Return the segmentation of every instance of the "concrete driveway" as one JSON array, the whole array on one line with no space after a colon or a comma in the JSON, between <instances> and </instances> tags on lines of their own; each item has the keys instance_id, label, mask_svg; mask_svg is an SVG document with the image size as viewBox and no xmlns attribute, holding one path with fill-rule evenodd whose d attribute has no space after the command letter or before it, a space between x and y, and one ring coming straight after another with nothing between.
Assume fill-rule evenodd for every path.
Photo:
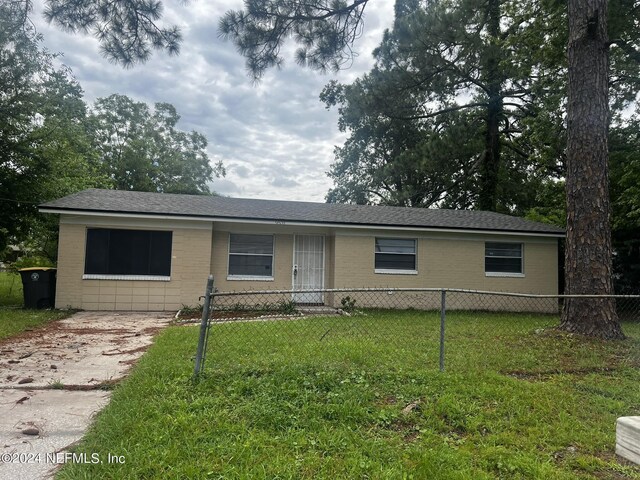
<instances>
[{"instance_id":1,"label":"concrete driveway","mask_svg":"<svg viewBox=\"0 0 640 480\"><path fill-rule=\"evenodd\" d=\"M153 341L153 336L172 321L172 315L168 313L150 313L80 312L67 319L53 322L43 327L0 342L0 479L20 480L50 477L55 469L64 462L77 461L60 452L80 439L84 434L94 415L109 402L110 392L104 389L122 378Z\"/></svg>"}]
</instances>

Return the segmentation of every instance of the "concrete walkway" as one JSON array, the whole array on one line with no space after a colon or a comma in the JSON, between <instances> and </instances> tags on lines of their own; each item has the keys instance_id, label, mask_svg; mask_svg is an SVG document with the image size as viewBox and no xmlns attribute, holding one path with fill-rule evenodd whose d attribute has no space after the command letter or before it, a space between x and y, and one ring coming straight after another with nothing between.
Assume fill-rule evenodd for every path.
<instances>
[{"instance_id":1,"label":"concrete walkway","mask_svg":"<svg viewBox=\"0 0 640 480\"><path fill-rule=\"evenodd\" d=\"M103 388L120 380L151 343L155 334L173 320L170 313L148 313L80 312L67 319L53 322L43 327L0 342L0 478L9 480L49 478L60 464L71 461L95 461L95 458L75 459L65 456L64 449L80 440L97 412L109 402L110 393Z\"/></svg>"}]
</instances>

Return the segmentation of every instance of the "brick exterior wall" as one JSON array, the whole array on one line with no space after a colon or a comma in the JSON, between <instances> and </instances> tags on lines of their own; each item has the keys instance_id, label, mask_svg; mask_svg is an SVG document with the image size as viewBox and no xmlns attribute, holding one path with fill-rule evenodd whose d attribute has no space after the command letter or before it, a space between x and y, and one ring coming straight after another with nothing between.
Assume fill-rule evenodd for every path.
<instances>
[{"instance_id":1,"label":"brick exterior wall","mask_svg":"<svg viewBox=\"0 0 640 480\"><path fill-rule=\"evenodd\" d=\"M78 308L88 310L168 311L177 310L183 305L196 305L201 302L198 298L203 295L209 273L209 262L211 247L211 226L198 225L191 222L181 225L175 222L170 225L162 221L131 222L123 220L111 219L106 224L104 219L83 219L82 223L77 220L70 222L62 216L60 226L56 303L57 308ZM113 228L168 230L173 231L171 273L170 281L124 280L83 280L85 253L86 229L91 226Z\"/></svg>"},{"instance_id":2,"label":"brick exterior wall","mask_svg":"<svg viewBox=\"0 0 640 480\"><path fill-rule=\"evenodd\" d=\"M470 234L462 234L453 236L412 237L417 239L417 275L406 275L375 273L374 269L375 255L375 235L336 235L335 240L335 251L334 288L362 287L390 287L451 288L543 294L558 294L558 283L557 266L558 259L557 238L548 239L532 237ZM524 277L497 277L485 275L485 241L512 242L523 243L524 267ZM386 232L378 236L393 236ZM402 238L413 238L403 233Z\"/></svg>"},{"instance_id":3,"label":"brick exterior wall","mask_svg":"<svg viewBox=\"0 0 640 480\"><path fill-rule=\"evenodd\" d=\"M212 273L219 291L292 289L293 247L294 234L325 234L325 288L402 287L462 288L466 289L544 294L556 294L558 286L557 265L557 239L522 235L493 235L476 233L400 232L344 228L331 231L325 228L239 224L235 225L183 220L135 219L61 215L56 306L60 308L70 307L91 310L176 310L183 305L196 305L203 294L207 276ZM87 227L171 230L173 234L171 281L83 280L86 233ZM273 280L263 281L229 279L228 272L229 232L265 234L275 234ZM375 236L413 238L417 239L417 275L375 273ZM485 241L523 242L524 275L519 277L497 277L484 275ZM340 300L327 294L324 301L330 305Z\"/></svg>"}]
</instances>

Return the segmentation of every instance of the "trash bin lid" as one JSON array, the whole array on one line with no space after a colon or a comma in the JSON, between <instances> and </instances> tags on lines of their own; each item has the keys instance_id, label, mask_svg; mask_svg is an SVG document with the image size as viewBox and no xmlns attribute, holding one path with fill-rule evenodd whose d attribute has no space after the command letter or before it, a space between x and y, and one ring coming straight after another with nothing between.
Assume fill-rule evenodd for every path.
<instances>
[{"instance_id":1,"label":"trash bin lid","mask_svg":"<svg viewBox=\"0 0 640 480\"><path fill-rule=\"evenodd\" d=\"M31 267L27 268L23 268L18 270L19 271L35 271L33 270L41 271L56 270L56 268L54 267Z\"/></svg>"}]
</instances>

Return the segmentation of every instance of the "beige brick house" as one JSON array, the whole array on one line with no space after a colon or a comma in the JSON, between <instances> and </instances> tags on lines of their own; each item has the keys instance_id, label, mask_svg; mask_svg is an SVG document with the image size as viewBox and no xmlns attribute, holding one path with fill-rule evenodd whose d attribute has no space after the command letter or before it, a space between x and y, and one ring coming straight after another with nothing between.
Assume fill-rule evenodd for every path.
<instances>
[{"instance_id":1,"label":"beige brick house","mask_svg":"<svg viewBox=\"0 0 640 480\"><path fill-rule=\"evenodd\" d=\"M556 227L491 212L423 209L244 199L90 189L41 205L40 212L60 214L60 230L56 306L98 310L176 310L183 305L198 305L209 273L214 275L216 288L221 291L250 290L376 287L411 287L458 288L545 294L558 294L558 241L565 233ZM323 294L293 294L293 300L302 303L324 303Z\"/></svg>"}]
</instances>

